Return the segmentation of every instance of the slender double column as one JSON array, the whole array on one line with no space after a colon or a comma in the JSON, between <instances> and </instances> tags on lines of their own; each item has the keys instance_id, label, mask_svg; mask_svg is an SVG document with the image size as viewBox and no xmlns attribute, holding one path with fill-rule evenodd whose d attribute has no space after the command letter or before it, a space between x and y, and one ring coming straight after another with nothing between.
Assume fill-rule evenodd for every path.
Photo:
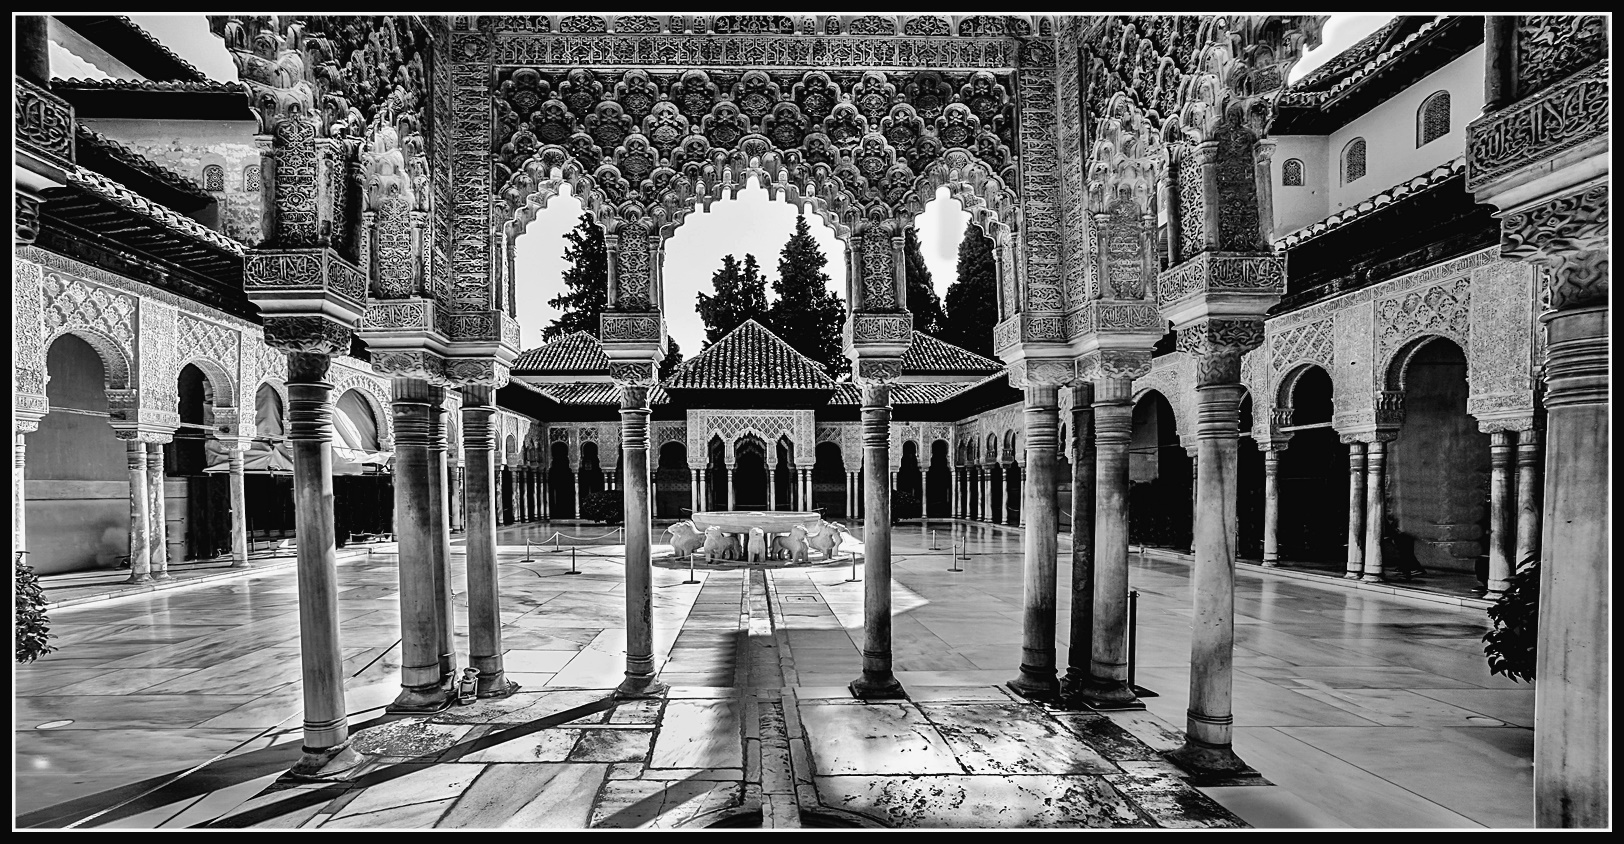
<instances>
[{"instance_id":1,"label":"slender double column","mask_svg":"<svg viewBox=\"0 0 1624 844\"><path fill-rule=\"evenodd\" d=\"M648 432L650 413L646 386L622 384L620 412L625 479L623 500L624 504L627 644L625 679L615 691L616 698L647 698L663 694L668 687L658 680L655 669L652 618L651 532L648 490Z\"/></svg>"},{"instance_id":2,"label":"slender double column","mask_svg":"<svg viewBox=\"0 0 1624 844\"><path fill-rule=\"evenodd\" d=\"M332 471L332 385L326 381L331 359L327 354L295 351L288 353L288 441L292 452L299 608L301 673L304 705L303 726L303 756L291 771L297 776L317 778L336 775L361 763L360 757L350 748L343 682L343 657L340 643Z\"/></svg>"},{"instance_id":3,"label":"slender double column","mask_svg":"<svg viewBox=\"0 0 1624 844\"><path fill-rule=\"evenodd\" d=\"M733 464L725 464L725 474L728 510L732 511L736 510L735 467Z\"/></svg>"},{"instance_id":4,"label":"slender double column","mask_svg":"<svg viewBox=\"0 0 1624 844\"><path fill-rule=\"evenodd\" d=\"M865 510L864 546L864 628L862 676L848 685L852 696L862 699L891 699L907 697L905 691L892 672L891 567L891 488L885 482L890 478L889 465L890 383L866 380L860 384Z\"/></svg>"},{"instance_id":5,"label":"slender double column","mask_svg":"<svg viewBox=\"0 0 1624 844\"><path fill-rule=\"evenodd\" d=\"M228 451L229 491L231 514L231 567L236 568L249 568L247 533L246 524L246 506L244 452L239 443L233 442L233 447Z\"/></svg>"},{"instance_id":6,"label":"slender double column","mask_svg":"<svg viewBox=\"0 0 1624 844\"><path fill-rule=\"evenodd\" d=\"M1022 519L1028 525L1023 537L1024 576L1023 597L1023 642L1019 676L1006 684L1015 692L1033 699L1053 699L1059 691L1056 666L1055 626L1057 575L1057 514L1055 460L1058 443L1058 387L1051 384L1027 384L1024 411L1027 478L1023 488Z\"/></svg>"},{"instance_id":7,"label":"slender double column","mask_svg":"<svg viewBox=\"0 0 1624 844\"><path fill-rule=\"evenodd\" d=\"M494 488L494 436L492 426L495 410L490 403L492 388L485 386L463 387L462 418L463 461L467 494L465 515L470 663L478 671L477 692L480 697L504 697L517 690L519 685L506 678L502 648Z\"/></svg>"},{"instance_id":8,"label":"slender double column","mask_svg":"<svg viewBox=\"0 0 1624 844\"><path fill-rule=\"evenodd\" d=\"M1541 459L1542 455L1540 432L1536 427L1519 432L1516 463L1517 469L1517 532L1515 554L1512 564L1514 572L1526 562L1537 558L1540 548Z\"/></svg>"},{"instance_id":9,"label":"slender double column","mask_svg":"<svg viewBox=\"0 0 1624 844\"><path fill-rule=\"evenodd\" d=\"M1516 431L1498 430L1490 433L1490 497L1487 592L1492 595L1503 593L1509 586L1509 580L1514 564L1512 558L1516 517L1513 508L1514 504L1512 476L1516 445Z\"/></svg>"},{"instance_id":10,"label":"slender double column","mask_svg":"<svg viewBox=\"0 0 1624 844\"><path fill-rule=\"evenodd\" d=\"M1364 543L1364 531L1366 495L1365 489L1366 479L1367 444L1360 441L1347 442L1349 473L1349 511L1347 545L1347 560L1344 579L1359 579L1363 574L1365 558Z\"/></svg>"},{"instance_id":11,"label":"slender double column","mask_svg":"<svg viewBox=\"0 0 1624 844\"><path fill-rule=\"evenodd\" d=\"M775 468L769 467L767 472L768 476L767 493L767 501L769 511L777 509L776 481L777 473Z\"/></svg>"},{"instance_id":12,"label":"slender double column","mask_svg":"<svg viewBox=\"0 0 1624 844\"><path fill-rule=\"evenodd\" d=\"M1246 766L1233 752L1233 675L1235 546L1233 527L1236 515L1239 407L1242 389L1238 383L1211 383L1197 387L1197 434L1200 466L1192 583L1194 615L1192 623L1189 701L1185 744L1172 755L1187 767L1210 770L1239 770Z\"/></svg>"},{"instance_id":13,"label":"slender double column","mask_svg":"<svg viewBox=\"0 0 1624 844\"><path fill-rule=\"evenodd\" d=\"M1384 564L1382 546L1386 514L1385 480L1386 444L1393 438L1392 434L1378 434L1377 439L1368 444L1366 458L1364 564L1361 580L1365 582L1384 582Z\"/></svg>"},{"instance_id":14,"label":"slender double column","mask_svg":"<svg viewBox=\"0 0 1624 844\"><path fill-rule=\"evenodd\" d=\"M464 491L463 467L460 462L454 465L448 465L448 500L450 527L454 531L461 531L466 529L466 521Z\"/></svg>"},{"instance_id":15,"label":"slender double column","mask_svg":"<svg viewBox=\"0 0 1624 844\"><path fill-rule=\"evenodd\" d=\"M1093 406L1096 453L1094 548L1095 553L1091 685L1082 692L1087 699L1116 704L1130 703L1137 699L1127 680L1127 603L1129 587L1128 548L1128 454L1132 430L1131 379L1105 378L1095 381Z\"/></svg>"},{"instance_id":16,"label":"slender double column","mask_svg":"<svg viewBox=\"0 0 1624 844\"><path fill-rule=\"evenodd\" d=\"M928 470L922 468L919 473L920 482L919 485L920 495L921 517L928 517L929 513L928 504L928 489L927 478Z\"/></svg>"},{"instance_id":17,"label":"slender double column","mask_svg":"<svg viewBox=\"0 0 1624 844\"><path fill-rule=\"evenodd\" d=\"M153 580L151 572L151 550L149 541L150 503L148 491L147 453L146 444L139 439L139 433L121 431L118 435L126 440L130 511L128 539L129 562L131 571L127 583L141 583Z\"/></svg>"},{"instance_id":18,"label":"slender double column","mask_svg":"<svg viewBox=\"0 0 1624 844\"><path fill-rule=\"evenodd\" d=\"M981 504L981 520L988 522L995 522L992 500L992 467L990 464L982 467L978 470L981 478L982 495Z\"/></svg>"},{"instance_id":19,"label":"slender double column","mask_svg":"<svg viewBox=\"0 0 1624 844\"><path fill-rule=\"evenodd\" d=\"M152 580L165 581L174 579L168 572L167 512L165 497L165 469L164 444L160 441L146 442L147 454L147 490L149 498L149 508L150 526L148 536L150 550L149 555Z\"/></svg>"},{"instance_id":20,"label":"slender double column","mask_svg":"<svg viewBox=\"0 0 1624 844\"><path fill-rule=\"evenodd\" d=\"M1071 431L1073 444L1071 518L1072 551L1070 621L1067 670L1062 686L1062 694L1067 697L1079 695L1089 686L1091 674L1095 572L1094 537L1096 452L1094 435L1093 386L1090 382L1072 386L1072 418Z\"/></svg>"},{"instance_id":21,"label":"slender double column","mask_svg":"<svg viewBox=\"0 0 1624 844\"><path fill-rule=\"evenodd\" d=\"M1264 464L1264 515L1262 565L1266 567L1278 567L1280 558L1278 543L1279 501L1279 486L1278 481L1280 452L1285 448L1284 444L1271 444L1263 450Z\"/></svg>"},{"instance_id":22,"label":"slender double column","mask_svg":"<svg viewBox=\"0 0 1624 844\"><path fill-rule=\"evenodd\" d=\"M804 503L803 510L811 510L815 508L812 474L812 467L801 468L802 484L804 491Z\"/></svg>"},{"instance_id":23,"label":"slender double column","mask_svg":"<svg viewBox=\"0 0 1624 844\"><path fill-rule=\"evenodd\" d=\"M398 540L398 575L400 588L401 658L401 691L388 709L392 712L431 712L443 709L448 698L443 683L442 635L439 628L438 591L435 572L438 541L434 527L438 522L431 499L431 387L420 379L397 377L393 379L395 521Z\"/></svg>"},{"instance_id":24,"label":"slender double column","mask_svg":"<svg viewBox=\"0 0 1624 844\"><path fill-rule=\"evenodd\" d=\"M446 499L448 469L445 391L443 387L430 385L429 390L430 405L428 455L428 495L435 596L434 607L442 682L449 694L453 691L457 664L453 632L455 616L451 603L449 514Z\"/></svg>"},{"instance_id":25,"label":"slender double column","mask_svg":"<svg viewBox=\"0 0 1624 844\"><path fill-rule=\"evenodd\" d=\"M571 466L571 479L573 498L573 518L577 520L581 518L582 489L579 477L579 468Z\"/></svg>"}]
</instances>

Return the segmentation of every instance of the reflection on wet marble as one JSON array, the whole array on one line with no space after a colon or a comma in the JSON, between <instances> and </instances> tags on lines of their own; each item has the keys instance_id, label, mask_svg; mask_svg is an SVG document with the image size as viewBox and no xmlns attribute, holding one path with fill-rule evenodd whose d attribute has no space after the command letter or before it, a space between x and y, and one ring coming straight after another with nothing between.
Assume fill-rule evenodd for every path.
<instances>
[{"instance_id":1,"label":"reflection on wet marble","mask_svg":"<svg viewBox=\"0 0 1624 844\"><path fill-rule=\"evenodd\" d=\"M815 771L819 775L872 774L959 774L965 771L940 733L912 703L875 703L852 705L831 705L818 701L802 702L799 712L802 723L810 740Z\"/></svg>"},{"instance_id":2,"label":"reflection on wet marble","mask_svg":"<svg viewBox=\"0 0 1624 844\"><path fill-rule=\"evenodd\" d=\"M604 780L607 766L600 764L536 764L532 765L488 765L437 824L444 828L565 829L585 828L589 820L590 803L580 799L582 794L596 793Z\"/></svg>"},{"instance_id":3,"label":"reflection on wet marble","mask_svg":"<svg viewBox=\"0 0 1624 844\"><path fill-rule=\"evenodd\" d=\"M816 777L817 792L824 805L868 816L888 825L902 827L1023 828L1123 828L1148 826L1147 822L1124 797L1098 776L925 776L883 777L857 775Z\"/></svg>"},{"instance_id":4,"label":"reflection on wet marble","mask_svg":"<svg viewBox=\"0 0 1624 844\"><path fill-rule=\"evenodd\" d=\"M1033 707L1014 703L1000 704L920 704L920 709L936 727L966 771L972 774L1099 774L1116 772L1116 767L1045 713Z\"/></svg>"}]
</instances>

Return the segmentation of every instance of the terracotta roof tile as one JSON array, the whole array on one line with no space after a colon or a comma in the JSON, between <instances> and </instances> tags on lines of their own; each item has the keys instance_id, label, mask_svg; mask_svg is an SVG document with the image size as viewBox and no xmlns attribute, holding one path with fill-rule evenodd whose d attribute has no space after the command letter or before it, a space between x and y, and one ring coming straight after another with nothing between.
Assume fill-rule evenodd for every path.
<instances>
[{"instance_id":1,"label":"terracotta roof tile","mask_svg":"<svg viewBox=\"0 0 1624 844\"><path fill-rule=\"evenodd\" d=\"M565 335L540 347L524 351L517 357L511 367L513 374L570 373L593 374L609 374L610 362L597 338L586 332L580 331Z\"/></svg>"},{"instance_id":2,"label":"terracotta roof tile","mask_svg":"<svg viewBox=\"0 0 1624 844\"><path fill-rule=\"evenodd\" d=\"M139 80L113 78L99 79L90 79L75 77L54 77L51 81L51 89L112 90L161 92L219 93L226 93L246 95L248 90L239 82L223 82L211 80L187 81Z\"/></svg>"},{"instance_id":3,"label":"terracotta roof tile","mask_svg":"<svg viewBox=\"0 0 1624 844\"><path fill-rule=\"evenodd\" d=\"M558 384L534 385L536 389L561 405L619 406L620 394L618 385L611 383L577 383L575 384ZM669 403L669 397L662 388L657 386L650 390L648 398L651 405L662 405Z\"/></svg>"},{"instance_id":4,"label":"terracotta roof tile","mask_svg":"<svg viewBox=\"0 0 1624 844\"><path fill-rule=\"evenodd\" d=\"M67 174L67 183L140 215L169 230L199 242L205 243L238 258L244 257L245 250L242 244L162 205L152 201L123 185L96 172L77 166Z\"/></svg>"},{"instance_id":5,"label":"terracotta roof tile","mask_svg":"<svg viewBox=\"0 0 1624 844\"><path fill-rule=\"evenodd\" d=\"M679 367L664 384L669 389L831 389L835 385L819 365L802 355L754 320L749 320Z\"/></svg>"},{"instance_id":6,"label":"terracotta roof tile","mask_svg":"<svg viewBox=\"0 0 1624 844\"><path fill-rule=\"evenodd\" d=\"M891 390L891 405L927 405L939 403L959 394L973 385L966 383L913 383L899 382L893 384ZM860 406L861 402L860 391L856 384L849 382L840 382L835 384L836 391L829 401L830 405Z\"/></svg>"},{"instance_id":7,"label":"terracotta roof tile","mask_svg":"<svg viewBox=\"0 0 1624 844\"><path fill-rule=\"evenodd\" d=\"M901 363L903 373L989 373L1003 370L1003 364L941 340L919 331L914 331L912 344Z\"/></svg>"}]
</instances>

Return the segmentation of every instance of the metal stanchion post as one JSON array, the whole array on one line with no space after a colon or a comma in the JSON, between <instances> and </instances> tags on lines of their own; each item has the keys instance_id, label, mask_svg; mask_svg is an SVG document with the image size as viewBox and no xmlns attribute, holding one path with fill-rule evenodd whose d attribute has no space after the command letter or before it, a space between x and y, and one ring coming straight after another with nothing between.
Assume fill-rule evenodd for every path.
<instances>
[{"instance_id":1,"label":"metal stanchion post","mask_svg":"<svg viewBox=\"0 0 1624 844\"><path fill-rule=\"evenodd\" d=\"M938 550L936 543L936 530L930 530L930 546L929 550L933 551Z\"/></svg>"},{"instance_id":2,"label":"metal stanchion post","mask_svg":"<svg viewBox=\"0 0 1624 844\"><path fill-rule=\"evenodd\" d=\"M577 548L572 546L571 553L571 570L564 573L568 575L577 575L582 573L577 570L576 563L576 556Z\"/></svg>"},{"instance_id":3,"label":"metal stanchion post","mask_svg":"<svg viewBox=\"0 0 1624 844\"><path fill-rule=\"evenodd\" d=\"M689 558L690 566L689 579L682 583L686 585L692 585L700 583L698 582L694 574L694 560L695 554L690 553Z\"/></svg>"},{"instance_id":4,"label":"metal stanchion post","mask_svg":"<svg viewBox=\"0 0 1624 844\"><path fill-rule=\"evenodd\" d=\"M952 565L948 570L950 572L961 572L965 570L958 566L959 554L962 547L962 543L960 548L953 548Z\"/></svg>"},{"instance_id":5,"label":"metal stanchion post","mask_svg":"<svg viewBox=\"0 0 1624 844\"><path fill-rule=\"evenodd\" d=\"M520 560L521 563L530 563L535 561L532 557L531 544L528 538L526 540L526 549L525 558Z\"/></svg>"},{"instance_id":6,"label":"metal stanchion post","mask_svg":"<svg viewBox=\"0 0 1624 844\"><path fill-rule=\"evenodd\" d=\"M854 551L850 556L852 567L851 577L844 582L851 583L859 582L860 580L857 576L857 568L856 566L857 556Z\"/></svg>"}]
</instances>

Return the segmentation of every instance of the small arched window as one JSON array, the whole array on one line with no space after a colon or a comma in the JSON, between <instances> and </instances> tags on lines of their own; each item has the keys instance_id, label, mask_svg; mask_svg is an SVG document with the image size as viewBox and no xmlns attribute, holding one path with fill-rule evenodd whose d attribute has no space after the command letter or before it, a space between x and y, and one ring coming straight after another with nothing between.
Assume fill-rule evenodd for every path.
<instances>
[{"instance_id":1,"label":"small arched window","mask_svg":"<svg viewBox=\"0 0 1624 844\"><path fill-rule=\"evenodd\" d=\"M218 165L209 165L204 167L203 172L203 186L206 191L224 191L224 172L222 167Z\"/></svg>"},{"instance_id":2,"label":"small arched window","mask_svg":"<svg viewBox=\"0 0 1624 844\"><path fill-rule=\"evenodd\" d=\"M1347 144L1342 154L1343 166L1343 183L1348 184L1366 175L1366 141L1362 138L1355 138Z\"/></svg>"},{"instance_id":3,"label":"small arched window","mask_svg":"<svg viewBox=\"0 0 1624 844\"><path fill-rule=\"evenodd\" d=\"M1282 166L1282 186L1304 186L1303 163L1297 159L1287 159Z\"/></svg>"},{"instance_id":4,"label":"small arched window","mask_svg":"<svg viewBox=\"0 0 1624 844\"><path fill-rule=\"evenodd\" d=\"M243 188L245 192L257 192L261 190L261 165L253 164L245 167L243 175Z\"/></svg>"},{"instance_id":5,"label":"small arched window","mask_svg":"<svg viewBox=\"0 0 1624 844\"><path fill-rule=\"evenodd\" d=\"M1417 114L1417 149L1450 132L1450 94L1446 91L1438 91L1426 98L1423 102Z\"/></svg>"}]
</instances>

